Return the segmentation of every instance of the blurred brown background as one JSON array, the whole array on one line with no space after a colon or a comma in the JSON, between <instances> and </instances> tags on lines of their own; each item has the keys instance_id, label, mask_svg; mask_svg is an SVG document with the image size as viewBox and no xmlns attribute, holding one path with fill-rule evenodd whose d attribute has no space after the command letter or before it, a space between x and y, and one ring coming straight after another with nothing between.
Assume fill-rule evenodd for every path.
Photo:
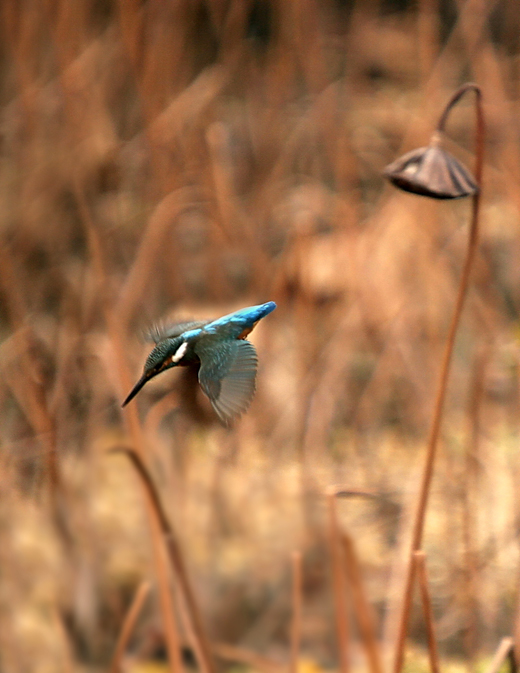
<instances>
[{"instance_id":1,"label":"blurred brown background","mask_svg":"<svg viewBox=\"0 0 520 673\"><path fill-rule=\"evenodd\" d=\"M333 483L366 492L337 502L341 523L355 541L380 640L391 647L404 558L442 352L466 246L469 201L438 203L400 193L382 182L381 169L403 152L426 143L446 100L461 82L472 79L482 86L487 124L481 245L457 344L425 535L425 547L440 648L445 666L480 670L502 636L513 632L519 566L518 315L520 304L520 114L520 13L514 0L419 1L261 0L5 0L1 3L0 306L0 671L106 671L126 612L138 584L147 577L152 586L123 660L127 671L168 670L150 534L142 490L126 458L109 450L139 443L180 540L202 614L213 642L236 645L269 661L219 661L220 670L282 668L288 663L291 610L291 552L301 550L303 561L302 671L338 668L323 491ZM141 341L142 330L167 315L214 318L240 307L272 300L279 306L252 334L260 359L257 394L249 411L230 431L220 426L200 392L193 396L176 370L155 379L123 413L119 406L140 372L149 347ZM472 169L474 113L469 99L450 116L447 147ZM425 671L423 619L416 604L411 618L409 667ZM355 670L367 670L354 628L352 662ZM189 648L184 649L186 671L193 665Z\"/></svg>"}]
</instances>

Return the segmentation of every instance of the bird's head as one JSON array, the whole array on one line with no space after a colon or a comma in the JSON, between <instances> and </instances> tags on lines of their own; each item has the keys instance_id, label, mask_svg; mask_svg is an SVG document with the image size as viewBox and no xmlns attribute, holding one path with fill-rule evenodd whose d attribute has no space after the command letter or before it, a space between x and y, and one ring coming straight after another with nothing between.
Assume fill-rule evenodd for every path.
<instances>
[{"instance_id":1,"label":"bird's head","mask_svg":"<svg viewBox=\"0 0 520 673\"><path fill-rule=\"evenodd\" d=\"M188 344L182 336L166 339L156 345L149 355L145 363L143 373L123 403L123 407L131 401L149 380L153 378L160 373L168 369L179 365L185 356Z\"/></svg>"}]
</instances>

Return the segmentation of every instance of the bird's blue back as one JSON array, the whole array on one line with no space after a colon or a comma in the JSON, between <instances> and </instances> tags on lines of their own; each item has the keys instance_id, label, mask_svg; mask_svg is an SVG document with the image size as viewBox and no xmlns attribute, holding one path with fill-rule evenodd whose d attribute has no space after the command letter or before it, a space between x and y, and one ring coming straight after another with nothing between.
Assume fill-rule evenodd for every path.
<instances>
[{"instance_id":1,"label":"bird's blue back","mask_svg":"<svg viewBox=\"0 0 520 673\"><path fill-rule=\"evenodd\" d=\"M183 335L186 340L193 339L200 336L210 336L217 335L226 338L237 339L246 330L250 329L261 319L273 311L276 307L276 303L271 301L260 305L244 308L230 314L228 314L209 323L203 327L187 331Z\"/></svg>"}]
</instances>

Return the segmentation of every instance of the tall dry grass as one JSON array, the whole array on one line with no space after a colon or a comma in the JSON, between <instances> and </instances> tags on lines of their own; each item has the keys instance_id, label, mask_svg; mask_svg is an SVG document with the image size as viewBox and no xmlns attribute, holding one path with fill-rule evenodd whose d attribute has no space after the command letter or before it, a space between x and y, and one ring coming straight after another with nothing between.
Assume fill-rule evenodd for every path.
<instances>
[{"instance_id":1,"label":"tall dry grass","mask_svg":"<svg viewBox=\"0 0 520 673\"><path fill-rule=\"evenodd\" d=\"M393 3L235 0L119 2L8 0L1 4L0 317L0 530L0 671L134 670L155 658L178 673L196 663L204 672L239 665L272 673L307 662L326 668L385 668L393 651L413 510L441 357L464 256L469 205L463 201L448 205L397 193L382 183L381 169L402 152L425 143L445 102L461 82L472 78L482 87L487 123L481 241L456 347L427 516L424 542L427 584L413 596L407 665L426 666L416 652L435 631L442 670L454 656L476 671L504 637L514 636L519 560L518 358L520 155L518 136L518 12L514 2ZM123 412L119 406L139 373L147 350L140 337L148 324L167 315L217 317L235 308L274 299L279 308L252 334L260 359L257 395L247 415L228 431L219 425L202 395L180 371L162 375ZM450 150L471 167L474 121L469 102L450 117ZM161 519L126 456L113 449L133 450L155 483L165 519ZM172 538L187 574L171 563ZM349 639L338 651L336 632ZM336 533L328 537L331 510ZM329 546L337 557L333 574Z\"/></svg>"}]
</instances>

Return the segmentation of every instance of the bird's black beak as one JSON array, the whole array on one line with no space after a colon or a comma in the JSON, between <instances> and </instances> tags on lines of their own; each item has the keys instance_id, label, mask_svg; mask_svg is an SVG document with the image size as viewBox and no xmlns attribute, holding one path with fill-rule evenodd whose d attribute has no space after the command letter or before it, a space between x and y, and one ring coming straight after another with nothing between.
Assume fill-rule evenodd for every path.
<instances>
[{"instance_id":1,"label":"bird's black beak","mask_svg":"<svg viewBox=\"0 0 520 673\"><path fill-rule=\"evenodd\" d=\"M147 373L145 372L137 382L123 403L122 407L126 406L137 394L141 390L145 384L151 377L149 372Z\"/></svg>"}]
</instances>

